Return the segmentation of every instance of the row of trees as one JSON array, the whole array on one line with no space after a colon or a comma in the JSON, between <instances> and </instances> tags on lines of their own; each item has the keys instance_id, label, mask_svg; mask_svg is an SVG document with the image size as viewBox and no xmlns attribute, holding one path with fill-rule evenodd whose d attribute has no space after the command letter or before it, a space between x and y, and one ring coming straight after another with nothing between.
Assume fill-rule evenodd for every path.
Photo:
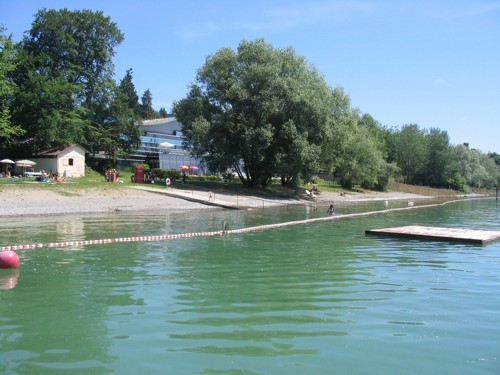
<instances>
[{"instance_id":1,"label":"row of trees","mask_svg":"<svg viewBox=\"0 0 500 375\"><path fill-rule=\"evenodd\" d=\"M209 56L199 70L186 97L173 105L174 114L183 125L186 147L196 156L204 158L212 172L235 169L243 183L249 186L265 186L277 175L284 186L296 186L300 181L318 173L337 174L346 188L355 185L383 189L393 177L409 183L462 189L466 186L491 187L499 184L498 154L485 154L462 145L451 146L447 132L434 128L426 130L413 123L399 128L386 128L370 116L352 107L349 96L340 88L330 88L320 73L291 48L276 49L262 40L242 41L236 51L226 47ZM153 109L151 92L147 90L139 100L133 81L133 72L130 68L118 83L113 80L114 68L112 61L116 47L125 39L116 24L99 12L42 9L37 13L30 29L17 44L0 29L0 147L14 152L17 147L24 153L77 143L94 153L101 152L114 160L135 150L140 144L140 120L167 116L164 107L158 113Z\"/></svg>"},{"instance_id":2,"label":"row of trees","mask_svg":"<svg viewBox=\"0 0 500 375\"><path fill-rule=\"evenodd\" d=\"M429 130L421 129L415 124L402 126L400 131L395 130L391 131L389 136L394 145L393 153L388 156L394 159L400 168L403 181L412 184L422 184L427 186L448 187L458 190L464 190L466 186L481 188L492 188L498 186L500 181L500 174L499 170L500 160L498 153L485 154L478 150L470 149L468 144L450 145L448 134L444 131L434 128Z\"/></svg>"},{"instance_id":3,"label":"row of trees","mask_svg":"<svg viewBox=\"0 0 500 375\"><path fill-rule=\"evenodd\" d=\"M112 62L116 47L125 39L116 24L99 12L88 11L48 10L43 9L37 13L30 29L19 43L14 43L11 35L6 35L4 29L0 26L0 146L15 153L16 149L23 153L31 152L78 143L92 152L104 152L113 160L119 155L125 155L134 150L141 144L138 123L142 119L166 116L166 111L162 108L159 113L153 109L151 93L149 89L143 94L140 103L132 79L132 68L118 84L114 80L114 66Z\"/></svg>"},{"instance_id":4,"label":"row of trees","mask_svg":"<svg viewBox=\"0 0 500 375\"><path fill-rule=\"evenodd\" d=\"M307 178L316 173L334 173L341 177L342 185L349 188L356 184L369 188L384 189L393 177L408 183L462 189L467 185L475 187L494 187L500 180L498 154L487 155L463 145L451 146L447 132L434 128L426 130L415 124L404 125L401 129L384 127L369 115L351 107L350 99L342 89L329 87L319 72L291 49L276 49L261 39L253 42L242 41L236 51L225 47L207 58L206 63L200 68L186 97L174 104L174 115L183 125L183 131L186 137L185 146L191 148L194 154L205 159L212 170L235 169L243 183L249 186L267 185L273 177L279 176L284 186L295 186L300 178Z\"/></svg>"}]
</instances>

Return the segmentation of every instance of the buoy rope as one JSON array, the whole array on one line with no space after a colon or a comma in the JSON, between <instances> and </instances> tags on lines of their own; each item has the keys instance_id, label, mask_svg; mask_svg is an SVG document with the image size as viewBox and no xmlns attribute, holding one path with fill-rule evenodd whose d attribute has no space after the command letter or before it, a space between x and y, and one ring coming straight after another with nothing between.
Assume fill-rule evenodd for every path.
<instances>
[{"instance_id":1,"label":"buoy rope","mask_svg":"<svg viewBox=\"0 0 500 375\"><path fill-rule=\"evenodd\" d=\"M114 243L129 242L152 241L157 241L182 238L198 237L205 236L205 237L210 236L220 235L224 233L223 231L216 231L212 232L205 232L187 233L175 234L161 235L147 236L125 237L105 239L68 241L45 243L35 243L18 245L2 246L0 247L0 251L13 250L44 248L44 247L49 248L77 246Z\"/></svg>"},{"instance_id":2,"label":"buoy rope","mask_svg":"<svg viewBox=\"0 0 500 375\"><path fill-rule=\"evenodd\" d=\"M450 203L457 202L456 200L440 203L425 205L388 209L382 210L322 217L279 223L255 226L251 227L230 230L226 229L214 231L187 233L148 236L124 237L107 239L85 240L43 243L36 243L4 246L0 246L0 251L31 249L42 248L53 248L102 244L129 242L136 242L145 241L150 242L183 238L204 237L233 234L238 234L271 229L284 227L288 226L312 223L322 221L334 220L373 215L406 210L422 208L428 208L440 206Z\"/></svg>"}]
</instances>

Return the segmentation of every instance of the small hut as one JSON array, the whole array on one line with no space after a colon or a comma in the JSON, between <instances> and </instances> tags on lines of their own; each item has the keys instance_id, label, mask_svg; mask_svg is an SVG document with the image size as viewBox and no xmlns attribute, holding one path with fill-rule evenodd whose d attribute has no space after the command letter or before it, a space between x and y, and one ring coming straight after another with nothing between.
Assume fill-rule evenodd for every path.
<instances>
[{"instance_id":1,"label":"small hut","mask_svg":"<svg viewBox=\"0 0 500 375\"><path fill-rule=\"evenodd\" d=\"M39 170L44 170L49 173L56 174L62 177L80 177L85 176L85 156L86 150L82 147L76 144L62 148L54 148L40 152L32 156L33 161L37 162L36 167Z\"/></svg>"}]
</instances>

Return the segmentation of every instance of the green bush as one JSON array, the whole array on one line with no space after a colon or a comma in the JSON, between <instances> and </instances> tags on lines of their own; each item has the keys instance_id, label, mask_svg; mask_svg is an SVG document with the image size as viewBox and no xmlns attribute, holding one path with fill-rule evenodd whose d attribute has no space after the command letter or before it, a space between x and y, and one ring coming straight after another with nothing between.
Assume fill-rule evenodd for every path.
<instances>
[{"instance_id":1,"label":"green bush","mask_svg":"<svg viewBox=\"0 0 500 375\"><path fill-rule=\"evenodd\" d=\"M165 172L164 176L166 176L166 178L170 178L172 181L179 180L181 177L181 172L178 170L172 169L168 169L170 170L165 170Z\"/></svg>"},{"instance_id":2,"label":"green bush","mask_svg":"<svg viewBox=\"0 0 500 375\"><path fill-rule=\"evenodd\" d=\"M465 180L457 171L453 177L453 178L448 179L448 184L451 189L458 191L463 192L466 190L466 185Z\"/></svg>"}]
</instances>

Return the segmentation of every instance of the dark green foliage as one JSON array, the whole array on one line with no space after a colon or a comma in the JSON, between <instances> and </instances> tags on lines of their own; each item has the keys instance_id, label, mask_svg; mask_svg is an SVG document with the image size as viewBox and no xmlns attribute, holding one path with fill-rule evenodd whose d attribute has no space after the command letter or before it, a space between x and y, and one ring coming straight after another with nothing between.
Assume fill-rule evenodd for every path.
<instances>
[{"instance_id":1,"label":"dark green foliage","mask_svg":"<svg viewBox=\"0 0 500 375\"><path fill-rule=\"evenodd\" d=\"M314 169L319 163L321 141L325 132L331 101L330 91L322 77L291 49L275 49L261 39L254 42L241 41L237 51L225 48L208 57L204 66L199 69L196 81L186 98L174 104L174 115L182 123L187 145L195 155L204 157L211 170L223 172L229 168L233 168L246 186L266 186L274 175L280 175L285 185L293 184L301 172Z\"/></svg>"},{"instance_id":2,"label":"dark green foliage","mask_svg":"<svg viewBox=\"0 0 500 375\"><path fill-rule=\"evenodd\" d=\"M452 178L451 178L447 181L449 188L458 191L464 191L465 186L466 184L464 178L459 174L461 173L456 172Z\"/></svg>"},{"instance_id":3,"label":"dark green foliage","mask_svg":"<svg viewBox=\"0 0 500 375\"><path fill-rule=\"evenodd\" d=\"M123 101L126 103L127 107L131 110L138 116L140 116L140 111L139 98L136 91L135 86L132 81L133 79L132 73L133 73L132 69L128 69L125 76L121 81L118 88Z\"/></svg>"},{"instance_id":4,"label":"dark green foliage","mask_svg":"<svg viewBox=\"0 0 500 375\"><path fill-rule=\"evenodd\" d=\"M162 106L158 112L160 118L164 118L168 117L168 114L165 108L163 107Z\"/></svg>"},{"instance_id":5,"label":"dark green foliage","mask_svg":"<svg viewBox=\"0 0 500 375\"><path fill-rule=\"evenodd\" d=\"M13 81L8 76L15 70L16 64L16 50L13 42L10 36L3 35L4 31L3 27L0 24L0 147L9 145L10 141L15 137L24 133L24 131L19 125L15 125L11 120L11 111L10 109L12 100L18 92L17 87Z\"/></svg>"},{"instance_id":6,"label":"dark green foliage","mask_svg":"<svg viewBox=\"0 0 500 375\"><path fill-rule=\"evenodd\" d=\"M153 108L153 102L152 95L149 89L147 89L141 98L141 103L143 103L139 106L140 110L140 116L143 120L152 119L158 118L159 116L158 112L156 112Z\"/></svg>"},{"instance_id":7,"label":"dark green foliage","mask_svg":"<svg viewBox=\"0 0 500 375\"><path fill-rule=\"evenodd\" d=\"M25 151L37 151L57 146L66 146L77 142L92 152L105 151L113 161L120 155L125 155L139 145L139 138L135 111L131 103L134 99L131 90L131 70L127 72L121 88L117 88L113 80L114 67L112 63L115 47L123 41L123 35L114 23L100 12L94 12L89 10L75 11L42 9L36 15L32 26L19 45L18 64L11 77L20 89L12 104L12 119L26 130L25 135L16 139Z\"/></svg>"}]
</instances>

